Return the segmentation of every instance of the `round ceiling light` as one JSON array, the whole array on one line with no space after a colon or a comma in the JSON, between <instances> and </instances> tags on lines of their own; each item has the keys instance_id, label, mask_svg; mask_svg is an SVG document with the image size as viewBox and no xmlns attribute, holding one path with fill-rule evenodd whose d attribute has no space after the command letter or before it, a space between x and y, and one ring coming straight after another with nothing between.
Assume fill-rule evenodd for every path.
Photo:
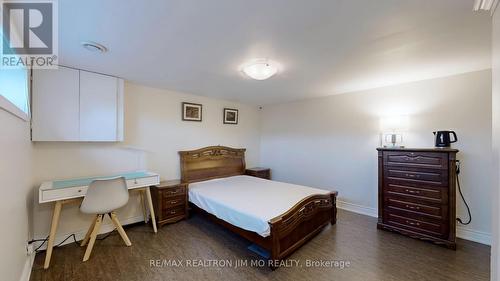
<instances>
[{"instance_id":1,"label":"round ceiling light","mask_svg":"<svg viewBox=\"0 0 500 281\"><path fill-rule=\"evenodd\" d=\"M275 62L265 59L257 59L245 65L242 68L243 73L244 73L251 78L257 80L264 80L268 79L273 76L278 72L278 66Z\"/></svg>"},{"instance_id":2,"label":"round ceiling light","mask_svg":"<svg viewBox=\"0 0 500 281\"><path fill-rule=\"evenodd\" d=\"M86 41L81 43L81 45L86 49L92 52L104 53L107 52L108 49L104 46L95 42L89 41Z\"/></svg>"}]
</instances>

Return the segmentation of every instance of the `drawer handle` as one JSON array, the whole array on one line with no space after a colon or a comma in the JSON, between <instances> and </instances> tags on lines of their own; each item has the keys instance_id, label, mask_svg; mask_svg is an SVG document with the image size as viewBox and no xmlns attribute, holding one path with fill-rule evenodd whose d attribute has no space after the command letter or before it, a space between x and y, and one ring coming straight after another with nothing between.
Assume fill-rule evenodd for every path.
<instances>
[{"instance_id":1,"label":"drawer handle","mask_svg":"<svg viewBox=\"0 0 500 281\"><path fill-rule=\"evenodd\" d=\"M417 191L406 189L406 193L407 192L411 194L420 194L420 191Z\"/></svg>"},{"instance_id":2,"label":"drawer handle","mask_svg":"<svg viewBox=\"0 0 500 281\"><path fill-rule=\"evenodd\" d=\"M176 214L178 212L176 211L171 211L170 214Z\"/></svg>"},{"instance_id":3,"label":"drawer handle","mask_svg":"<svg viewBox=\"0 0 500 281\"><path fill-rule=\"evenodd\" d=\"M413 210L420 210L420 207L418 206L405 205L405 207Z\"/></svg>"},{"instance_id":4,"label":"drawer handle","mask_svg":"<svg viewBox=\"0 0 500 281\"><path fill-rule=\"evenodd\" d=\"M178 200L174 200L169 202L171 203L169 204L175 204L179 202Z\"/></svg>"},{"instance_id":5,"label":"drawer handle","mask_svg":"<svg viewBox=\"0 0 500 281\"><path fill-rule=\"evenodd\" d=\"M174 191L171 191L170 194L176 194L180 191L178 190Z\"/></svg>"},{"instance_id":6,"label":"drawer handle","mask_svg":"<svg viewBox=\"0 0 500 281\"><path fill-rule=\"evenodd\" d=\"M411 222L407 220L406 223L413 226L420 226L420 223L416 222L416 223Z\"/></svg>"},{"instance_id":7,"label":"drawer handle","mask_svg":"<svg viewBox=\"0 0 500 281\"><path fill-rule=\"evenodd\" d=\"M409 174L405 174L406 177L415 178L419 178L420 176L421 175Z\"/></svg>"},{"instance_id":8,"label":"drawer handle","mask_svg":"<svg viewBox=\"0 0 500 281\"><path fill-rule=\"evenodd\" d=\"M410 161L415 161L419 159L421 157L416 156L414 157L410 156L407 156L406 155L405 160Z\"/></svg>"}]
</instances>

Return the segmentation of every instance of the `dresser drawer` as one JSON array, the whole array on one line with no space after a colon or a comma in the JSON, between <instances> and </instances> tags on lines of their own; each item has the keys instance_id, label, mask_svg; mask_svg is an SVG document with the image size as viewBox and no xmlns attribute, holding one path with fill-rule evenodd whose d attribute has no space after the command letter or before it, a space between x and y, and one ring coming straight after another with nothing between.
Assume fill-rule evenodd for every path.
<instances>
[{"instance_id":1,"label":"dresser drawer","mask_svg":"<svg viewBox=\"0 0 500 281\"><path fill-rule=\"evenodd\" d=\"M442 208L439 204L425 204L422 202L416 203L409 200L403 200L398 197L387 196L385 199L385 205L389 211L394 212L409 212L418 215L424 216L435 219L442 220L447 219L446 208Z\"/></svg>"},{"instance_id":2,"label":"dresser drawer","mask_svg":"<svg viewBox=\"0 0 500 281\"><path fill-rule=\"evenodd\" d=\"M166 208L162 210L162 220L166 220L172 218L180 216L184 216L186 214L186 210L184 205L180 206L179 206L171 208Z\"/></svg>"},{"instance_id":3,"label":"dresser drawer","mask_svg":"<svg viewBox=\"0 0 500 281\"><path fill-rule=\"evenodd\" d=\"M448 231L446 224L441 222L442 221L424 219L417 216L409 216L399 213L392 212L386 208L384 213L384 224L391 225L400 228L409 230L415 232L443 238L445 238Z\"/></svg>"},{"instance_id":4,"label":"dresser drawer","mask_svg":"<svg viewBox=\"0 0 500 281\"><path fill-rule=\"evenodd\" d=\"M448 204L448 189L445 187L439 187L422 185L418 186L413 186L409 184L400 183L396 181L389 181L385 184L383 192L384 192L384 196L391 196L395 198L400 198L403 200L408 200L411 202L421 202L419 201L427 202L444 204Z\"/></svg>"},{"instance_id":5,"label":"dresser drawer","mask_svg":"<svg viewBox=\"0 0 500 281\"><path fill-rule=\"evenodd\" d=\"M185 195L181 195L179 196L169 197L167 196L163 197L163 199L162 206L165 208L170 208L178 206L183 206L186 204L186 200Z\"/></svg>"},{"instance_id":6,"label":"dresser drawer","mask_svg":"<svg viewBox=\"0 0 500 281\"><path fill-rule=\"evenodd\" d=\"M439 169L448 170L448 153L431 152L401 151L386 151L383 155L383 161L384 165L399 166L409 167L424 168Z\"/></svg>"},{"instance_id":7,"label":"dresser drawer","mask_svg":"<svg viewBox=\"0 0 500 281\"><path fill-rule=\"evenodd\" d=\"M448 186L448 173L446 170L430 169L419 169L399 167L387 166L384 170L384 174L385 178L397 180L405 182L411 182L424 185L429 184L437 186Z\"/></svg>"},{"instance_id":8,"label":"dresser drawer","mask_svg":"<svg viewBox=\"0 0 500 281\"><path fill-rule=\"evenodd\" d=\"M180 195L185 195L186 193L186 188L185 188L182 186L174 186L176 187L172 187L164 188L161 190L161 193L163 198L176 197Z\"/></svg>"}]
</instances>

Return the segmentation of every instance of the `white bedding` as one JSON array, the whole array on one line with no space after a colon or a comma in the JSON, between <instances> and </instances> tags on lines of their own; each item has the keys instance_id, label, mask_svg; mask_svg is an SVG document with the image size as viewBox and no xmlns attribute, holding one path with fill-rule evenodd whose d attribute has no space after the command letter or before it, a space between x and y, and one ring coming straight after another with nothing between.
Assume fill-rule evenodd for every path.
<instances>
[{"instance_id":1,"label":"white bedding","mask_svg":"<svg viewBox=\"0 0 500 281\"><path fill-rule=\"evenodd\" d=\"M255 232L264 237L270 236L270 228L268 222L271 219L286 212L293 206L304 198L314 194L328 194L330 191L303 186L268 180L255 177L247 176L242 175L193 183L189 185L189 201L202 209L231 224L246 230Z\"/></svg>"}]
</instances>

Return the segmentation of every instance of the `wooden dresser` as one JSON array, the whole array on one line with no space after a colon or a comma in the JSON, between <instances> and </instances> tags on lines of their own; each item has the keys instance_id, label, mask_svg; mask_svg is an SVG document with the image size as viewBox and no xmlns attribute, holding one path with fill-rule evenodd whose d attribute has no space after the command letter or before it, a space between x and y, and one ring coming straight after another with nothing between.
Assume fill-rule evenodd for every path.
<instances>
[{"instance_id":1,"label":"wooden dresser","mask_svg":"<svg viewBox=\"0 0 500 281\"><path fill-rule=\"evenodd\" d=\"M181 183L180 180L161 181L160 184L151 188L151 194L155 213L158 218L157 221L160 226L169 223L173 223L188 217L188 202L187 183Z\"/></svg>"},{"instance_id":2,"label":"wooden dresser","mask_svg":"<svg viewBox=\"0 0 500 281\"><path fill-rule=\"evenodd\" d=\"M456 206L455 195L456 173L456 154L458 150L449 148L437 149L432 148L422 149L378 148L379 205L378 212L378 228L397 232L411 237L429 241L454 249L456 248Z\"/></svg>"}]
</instances>

